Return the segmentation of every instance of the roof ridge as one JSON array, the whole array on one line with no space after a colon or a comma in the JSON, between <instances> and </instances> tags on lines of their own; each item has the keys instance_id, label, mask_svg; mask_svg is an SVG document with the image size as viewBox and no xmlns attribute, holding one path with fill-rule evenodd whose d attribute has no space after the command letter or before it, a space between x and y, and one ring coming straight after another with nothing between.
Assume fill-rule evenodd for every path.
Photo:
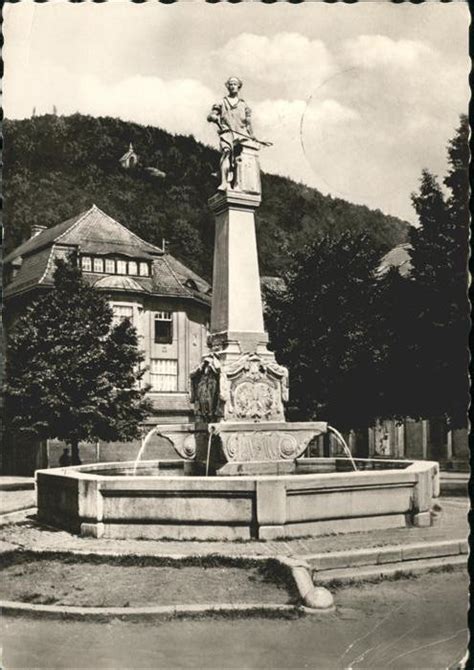
<instances>
[{"instance_id":1,"label":"roof ridge","mask_svg":"<svg viewBox=\"0 0 474 670\"><path fill-rule=\"evenodd\" d=\"M152 247L158 251L163 254L163 249L161 249L155 245L141 238L128 228L105 212L98 207L94 203L92 208L94 208L99 212L105 216L110 219L116 224L122 228L138 241L143 244L143 243L151 247Z\"/></svg>"},{"instance_id":2,"label":"roof ridge","mask_svg":"<svg viewBox=\"0 0 474 670\"><path fill-rule=\"evenodd\" d=\"M52 246L60 241L62 237L69 233L78 226L78 224L82 222L84 218L94 210L95 206L94 203L92 206L81 215L79 215L79 219L56 238L53 240L53 244Z\"/></svg>"},{"instance_id":3,"label":"roof ridge","mask_svg":"<svg viewBox=\"0 0 474 670\"><path fill-rule=\"evenodd\" d=\"M189 295L193 296L193 293L182 283L177 274L172 267L167 258L168 254L164 253L163 255L163 259L174 278L177 281L178 285L182 287Z\"/></svg>"},{"instance_id":4,"label":"roof ridge","mask_svg":"<svg viewBox=\"0 0 474 670\"><path fill-rule=\"evenodd\" d=\"M51 262L54 254L53 253L55 249L56 244L55 246L54 240L53 243L50 248L50 251L49 255L44 272L43 273L38 282L38 284L44 283L43 282L47 275L49 271L51 266Z\"/></svg>"},{"instance_id":5,"label":"roof ridge","mask_svg":"<svg viewBox=\"0 0 474 670\"><path fill-rule=\"evenodd\" d=\"M91 208L82 213L71 217L52 226L44 229L40 234L31 237L25 240L6 255L3 260L5 264L16 258L21 257L25 254L25 251L18 253L19 248L31 246L31 248L26 250L26 254L34 253L51 244L51 246L67 232L73 228L90 210ZM48 237L55 228L60 227L72 220L75 222L70 224L68 228L61 233L56 238L54 235L48 239ZM47 236L41 241L43 235ZM30 245L35 240L33 246Z\"/></svg>"}]
</instances>

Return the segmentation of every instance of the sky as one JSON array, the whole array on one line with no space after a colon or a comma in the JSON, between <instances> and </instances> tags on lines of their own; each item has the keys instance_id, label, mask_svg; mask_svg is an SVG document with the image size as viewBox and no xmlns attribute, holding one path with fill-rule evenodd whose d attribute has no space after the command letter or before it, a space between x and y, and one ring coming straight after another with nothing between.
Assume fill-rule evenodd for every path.
<instances>
[{"instance_id":1,"label":"sky","mask_svg":"<svg viewBox=\"0 0 474 670\"><path fill-rule=\"evenodd\" d=\"M442 177L446 172L446 147L458 124L459 114L467 112L469 98L468 9L466 2L399 4L379 0L352 4L312 1L295 5L284 2L269 5L256 2L208 4L201 0L185 0L168 6L154 1L141 4L115 0L100 4L89 2L75 4L60 0L40 4L26 0L4 6L4 109L6 118L28 118L32 114L51 113L54 104L59 114L83 113L95 116L106 115L160 127L174 133L191 134L207 144L218 147L215 127L205 121L212 104L225 95L224 81L233 74L245 82L240 94L252 109L255 135L274 144L259 153L263 170L290 177L324 192L416 222L409 194L416 190L423 167Z\"/></svg>"}]
</instances>

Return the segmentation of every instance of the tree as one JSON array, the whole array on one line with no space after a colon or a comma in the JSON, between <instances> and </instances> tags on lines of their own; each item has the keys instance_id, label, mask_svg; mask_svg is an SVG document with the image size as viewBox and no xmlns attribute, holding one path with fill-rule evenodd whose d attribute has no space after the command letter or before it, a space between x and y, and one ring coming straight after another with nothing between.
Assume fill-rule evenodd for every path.
<instances>
[{"instance_id":1,"label":"tree","mask_svg":"<svg viewBox=\"0 0 474 670\"><path fill-rule=\"evenodd\" d=\"M413 203L419 217L419 226L410 230L412 274L405 279L395 268L380 276L377 272L379 261L378 247L372 239L347 235L322 238L292 257L284 291L267 293L267 326L279 360L290 368L290 399L297 419L322 418L346 428L369 425L377 418L425 418L445 416L451 428L465 427L467 422L468 394L468 352L469 312L467 274L469 218L468 139L469 129L466 117L461 117L460 127L448 147L449 170L443 184L450 190L446 198L435 176L424 169L418 193L413 195Z\"/></svg>"},{"instance_id":2,"label":"tree","mask_svg":"<svg viewBox=\"0 0 474 670\"><path fill-rule=\"evenodd\" d=\"M79 442L103 440L112 441L133 439L140 434L140 424L152 408L145 398L146 389L140 384L145 369L140 365L144 359L137 346L137 333L128 320L112 326L113 314L104 296L84 282L74 258L67 261L59 260L54 275L54 288L32 304L14 325L7 341L6 399L7 423L12 430L18 430L41 439L54 438L63 440L70 446L73 464L79 464Z\"/></svg>"},{"instance_id":3,"label":"tree","mask_svg":"<svg viewBox=\"0 0 474 670\"><path fill-rule=\"evenodd\" d=\"M4 201L5 215L9 222L5 232L4 251L6 255L25 238L32 221L52 226L85 210L94 203L139 235L144 227L144 202L151 236L144 239L155 241L154 227L161 228L164 220L169 228L161 231L158 240L163 236L173 239L169 229L182 219L194 228L193 245L187 249L186 240L192 236L186 232L182 243L175 241L176 252L182 261L204 276L212 271L212 248L214 224L207 201L215 192L217 181L212 175L219 166L218 152L188 136L174 136L156 127L144 126L108 117L95 118L80 114L66 115L38 114L33 118L20 120L5 120L3 127L5 139ZM316 190L276 175L262 174L263 201L257 215L261 267L263 274L277 275L287 264L287 248L297 250L317 234L327 234L336 237L348 229L369 235L382 254L398 243L406 241L408 224L361 206L324 196ZM131 171L122 171L119 160L131 141L138 150L143 166L154 166L167 174L164 179L156 179L144 168Z\"/></svg>"},{"instance_id":4,"label":"tree","mask_svg":"<svg viewBox=\"0 0 474 670\"><path fill-rule=\"evenodd\" d=\"M419 193L411 195L421 225L410 232L413 291L413 305L416 313L410 348L413 361L411 392L415 414L419 416L446 416L452 429L467 426L468 392L468 345L469 323L468 282L469 186L468 181L469 150L468 145L468 126L466 117L461 117L461 124L454 138L448 145L449 172L444 181L450 192L446 199L436 178L425 169L422 174Z\"/></svg>"},{"instance_id":5,"label":"tree","mask_svg":"<svg viewBox=\"0 0 474 670\"><path fill-rule=\"evenodd\" d=\"M372 339L376 364L372 400L374 417L381 419L395 419L401 421L408 416L413 416L412 387L413 365L413 353L409 346L412 335L415 314L413 308L413 281L402 275L397 267L392 267L387 271L379 276L375 287L374 300L374 308L375 320L372 326ZM361 388L365 382L361 380Z\"/></svg>"},{"instance_id":6,"label":"tree","mask_svg":"<svg viewBox=\"0 0 474 670\"><path fill-rule=\"evenodd\" d=\"M290 393L291 413L298 419L321 419L343 428L354 428L368 425L377 413L375 402L380 352L377 347L376 278L379 257L368 237L345 234L338 239L320 238L294 256L291 269L285 276L285 290L267 292L267 326L272 347L276 350L278 361L290 369Z\"/></svg>"}]
</instances>

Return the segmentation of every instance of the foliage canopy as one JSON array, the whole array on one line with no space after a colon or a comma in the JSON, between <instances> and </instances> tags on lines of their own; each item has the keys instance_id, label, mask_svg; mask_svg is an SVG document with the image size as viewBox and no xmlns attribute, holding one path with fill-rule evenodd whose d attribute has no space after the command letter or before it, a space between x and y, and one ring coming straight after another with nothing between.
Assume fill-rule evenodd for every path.
<instances>
[{"instance_id":1,"label":"foliage canopy","mask_svg":"<svg viewBox=\"0 0 474 670\"><path fill-rule=\"evenodd\" d=\"M85 283L75 263L73 259L66 262L59 259L54 276L55 285L52 290L32 303L14 324L7 341L6 397L7 423L14 429L29 433L41 439L56 438L64 441L71 446L73 461L79 461L78 446L79 441L105 441L129 440L139 436L140 422L152 410L145 396L146 388L139 385L145 371L142 366L143 356L139 351L136 331L127 319L116 325L112 324L113 313L104 296Z\"/></svg>"},{"instance_id":2,"label":"foliage canopy","mask_svg":"<svg viewBox=\"0 0 474 670\"><path fill-rule=\"evenodd\" d=\"M420 222L409 233L411 270L407 278L394 268L381 274L377 255L368 237L346 234L338 238L321 237L291 257L291 266L285 277L285 289L267 291L267 326L279 360L291 369L290 396L294 414L299 419L319 418L347 429L370 425L378 418L420 418L445 417L452 428L466 427L469 395L468 366L469 304L468 300L469 166L468 119L463 116L455 136L448 146L449 170L444 182L449 192L447 199L436 179L427 169L422 173L419 191L411 197Z\"/></svg>"},{"instance_id":3,"label":"foliage canopy","mask_svg":"<svg viewBox=\"0 0 474 670\"><path fill-rule=\"evenodd\" d=\"M163 238L167 238L169 250L192 269L207 278L211 276L214 222L206 201L216 190L217 180L211 175L218 170L219 160L218 152L198 142L191 136L172 135L158 128L140 125L107 117L96 118L75 114L70 116L43 115L24 120L5 120L3 130L5 138L4 202L5 214L9 222L5 243L6 254L28 237L33 224L54 225L88 209L93 203L147 241L160 246ZM316 190L275 175L263 174L263 202L257 213L257 233L262 274L279 276L288 266L288 254L299 249L318 232L336 236L349 229L368 234L381 255L406 238L408 228L406 223L377 211L322 194ZM131 140L141 163L134 169L122 169L119 160ZM147 167L156 167L166 174L166 178L156 178L147 171Z\"/></svg>"}]
</instances>

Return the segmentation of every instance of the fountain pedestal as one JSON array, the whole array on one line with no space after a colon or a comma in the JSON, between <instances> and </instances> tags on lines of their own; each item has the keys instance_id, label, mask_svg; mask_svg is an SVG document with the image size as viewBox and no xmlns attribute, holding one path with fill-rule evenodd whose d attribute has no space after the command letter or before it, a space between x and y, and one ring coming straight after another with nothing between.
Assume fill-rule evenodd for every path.
<instances>
[{"instance_id":1,"label":"fountain pedestal","mask_svg":"<svg viewBox=\"0 0 474 670\"><path fill-rule=\"evenodd\" d=\"M288 399L288 371L277 363L273 353L267 349L268 339L264 329L255 232L254 213L260 202L260 178L257 154L260 143L251 139L250 110L236 95L241 81L232 77L228 82L229 97L213 107L208 119L218 124L221 147L221 182L230 186L209 200L216 222L210 351L191 376L192 398L195 405L196 423L159 426L152 430L167 438L181 457L176 461L95 464L37 472L38 517L47 523L95 537L124 538L227 540L270 539L403 527L409 522L417 526L430 524L432 503L439 495L439 464L427 462L365 460L361 472L348 472L347 458L299 459L313 437L331 429L323 422L286 423L283 403ZM228 475L212 477L190 476L202 474Z\"/></svg>"},{"instance_id":2,"label":"fountain pedestal","mask_svg":"<svg viewBox=\"0 0 474 670\"><path fill-rule=\"evenodd\" d=\"M267 349L268 336L264 329L254 214L261 201L260 193L230 190L216 193L208 202L216 217L211 325L209 341L210 352L191 375L191 398L195 406L196 425L206 425L210 438L206 446L201 439L196 441L196 471L223 475L288 473L293 471L295 459L303 453L313 437L326 431L326 424L321 422L294 424L285 421L284 404L288 399L288 370L276 362L274 353Z\"/></svg>"}]
</instances>

